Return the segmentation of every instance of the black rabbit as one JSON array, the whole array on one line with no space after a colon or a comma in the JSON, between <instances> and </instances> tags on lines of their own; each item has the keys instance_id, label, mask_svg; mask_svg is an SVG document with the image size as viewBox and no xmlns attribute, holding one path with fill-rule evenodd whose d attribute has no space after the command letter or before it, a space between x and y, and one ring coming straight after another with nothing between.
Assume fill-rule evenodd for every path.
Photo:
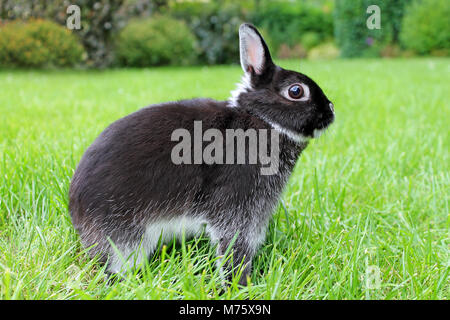
<instances>
[{"instance_id":1,"label":"black rabbit","mask_svg":"<svg viewBox=\"0 0 450 320\"><path fill-rule=\"evenodd\" d=\"M204 229L217 246L217 254L222 256L230 245L233 259L223 267L228 271L243 263L244 268L239 283L245 284L251 270L251 261L264 239L268 223L297 159L310 138L316 137L334 121L333 105L315 82L303 74L283 69L274 64L266 44L254 26L244 23L239 29L241 65L244 71L244 78L227 102L208 99L194 99L149 106L118 120L105 129L83 155L71 182L69 208L73 224L80 235L83 244L90 248L91 256L98 255L107 266L108 272L117 273L146 259L159 243L178 237L193 235ZM195 138L200 124L202 132L214 128L215 142L224 141L227 147L231 145L245 150L245 159L255 156L252 143L247 134L242 141L228 135L228 131L268 133L267 142L257 141L262 149L276 151L276 168L267 174L262 170L269 165L260 158L253 162L239 162L237 153L215 151L215 161L198 161L202 151L212 138L202 140L199 144L178 151L181 136L173 132L189 133ZM185 161L174 160L174 155L180 156ZM218 138L218 133L223 133L223 141Z\"/></svg>"}]
</instances>

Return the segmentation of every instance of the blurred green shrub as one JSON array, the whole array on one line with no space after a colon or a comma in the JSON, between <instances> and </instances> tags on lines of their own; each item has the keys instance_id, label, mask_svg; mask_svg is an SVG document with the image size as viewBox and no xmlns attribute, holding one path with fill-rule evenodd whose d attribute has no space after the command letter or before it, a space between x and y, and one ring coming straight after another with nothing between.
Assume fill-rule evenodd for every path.
<instances>
[{"instance_id":1,"label":"blurred green shrub","mask_svg":"<svg viewBox=\"0 0 450 320\"><path fill-rule=\"evenodd\" d=\"M411 0L336 0L334 15L335 36L336 42L340 48L342 57L375 56L379 56L381 51L388 43L394 43L398 41L401 23L405 11L405 7ZM366 11L370 5L376 5L380 7L381 23L381 29L369 29L366 24L367 20L370 15Z\"/></svg>"},{"instance_id":2,"label":"blurred green shrub","mask_svg":"<svg viewBox=\"0 0 450 320\"><path fill-rule=\"evenodd\" d=\"M420 54L427 54L431 53L443 55L448 54L450 50L450 25L449 21L450 15L450 5L448 0L422 0L413 2L408 8L403 20L402 29L400 36L401 43L405 48L413 50Z\"/></svg>"},{"instance_id":3,"label":"blurred green shrub","mask_svg":"<svg viewBox=\"0 0 450 320\"><path fill-rule=\"evenodd\" d=\"M236 3L221 3L215 2L175 2L168 8L167 13L172 15L175 19L184 20L194 34L197 40L199 52L199 61L203 64L222 64L226 63L239 62L238 30L241 23L245 21L245 16L240 4Z\"/></svg>"},{"instance_id":4,"label":"blurred green shrub","mask_svg":"<svg viewBox=\"0 0 450 320\"><path fill-rule=\"evenodd\" d=\"M307 32L301 36L301 38L300 43L308 50L319 45L320 44L322 40L319 34L315 32Z\"/></svg>"},{"instance_id":5,"label":"blurred green shrub","mask_svg":"<svg viewBox=\"0 0 450 320\"><path fill-rule=\"evenodd\" d=\"M139 67L143 67L168 64L175 65L182 65L194 63L197 55L196 48L196 39L184 22L162 15L156 15L149 18L143 19L133 20L121 31L116 40L116 55L118 64L124 66Z\"/></svg>"},{"instance_id":6,"label":"blurred green shrub","mask_svg":"<svg viewBox=\"0 0 450 320\"><path fill-rule=\"evenodd\" d=\"M339 50L336 45L332 42L327 42L319 45L311 49L308 53L307 58L313 60L330 59L334 59L338 57L340 53Z\"/></svg>"},{"instance_id":7,"label":"blurred green shrub","mask_svg":"<svg viewBox=\"0 0 450 320\"><path fill-rule=\"evenodd\" d=\"M273 1L262 2L262 3L249 13L249 18L252 23L267 30L271 38L274 48L274 53L284 44L292 48L300 44L307 49L317 45L333 37L333 18L330 12L303 2ZM284 52L286 46L282 47Z\"/></svg>"},{"instance_id":8,"label":"blurred green shrub","mask_svg":"<svg viewBox=\"0 0 450 320\"><path fill-rule=\"evenodd\" d=\"M66 67L73 66L81 61L83 53L83 48L76 37L66 28L49 21L37 19L38 20L30 20L26 22L18 21L3 24L0 28L0 65L10 67L34 67L55 66Z\"/></svg>"}]
</instances>

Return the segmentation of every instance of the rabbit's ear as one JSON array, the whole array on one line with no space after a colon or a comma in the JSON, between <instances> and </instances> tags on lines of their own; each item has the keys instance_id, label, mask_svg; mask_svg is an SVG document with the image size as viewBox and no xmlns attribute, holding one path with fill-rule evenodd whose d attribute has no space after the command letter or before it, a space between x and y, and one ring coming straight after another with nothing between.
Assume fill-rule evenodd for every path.
<instances>
[{"instance_id":1,"label":"rabbit's ear","mask_svg":"<svg viewBox=\"0 0 450 320\"><path fill-rule=\"evenodd\" d=\"M254 73L257 75L262 75L265 71L273 66L273 63L267 46L263 38L254 26L250 24L242 24L239 29L240 49L240 62L245 73Z\"/></svg>"}]
</instances>

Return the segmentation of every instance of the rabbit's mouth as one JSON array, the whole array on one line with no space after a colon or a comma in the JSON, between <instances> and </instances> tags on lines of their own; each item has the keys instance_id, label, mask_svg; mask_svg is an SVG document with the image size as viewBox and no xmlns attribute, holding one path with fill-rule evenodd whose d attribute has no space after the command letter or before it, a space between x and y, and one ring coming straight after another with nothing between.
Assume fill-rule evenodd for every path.
<instances>
[{"instance_id":1,"label":"rabbit's mouth","mask_svg":"<svg viewBox=\"0 0 450 320\"><path fill-rule=\"evenodd\" d=\"M331 117L328 120L320 122L316 129L313 130L313 138L317 138L321 136L326 130L334 121L335 115L334 117L334 112Z\"/></svg>"},{"instance_id":2,"label":"rabbit's mouth","mask_svg":"<svg viewBox=\"0 0 450 320\"><path fill-rule=\"evenodd\" d=\"M326 126L325 128L319 129L314 129L313 134L313 138L319 138L326 130Z\"/></svg>"}]
</instances>

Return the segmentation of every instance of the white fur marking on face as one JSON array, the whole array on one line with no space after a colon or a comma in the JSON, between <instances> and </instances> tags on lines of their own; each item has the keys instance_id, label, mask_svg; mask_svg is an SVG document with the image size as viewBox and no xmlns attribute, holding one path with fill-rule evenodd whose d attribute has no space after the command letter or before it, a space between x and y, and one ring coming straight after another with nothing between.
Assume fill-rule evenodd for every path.
<instances>
[{"instance_id":1,"label":"white fur marking on face","mask_svg":"<svg viewBox=\"0 0 450 320\"><path fill-rule=\"evenodd\" d=\"M264 49L260 38L252 28L246 26L242 26L239 31L240 41L240 55L241 65L243 69L246 74L249 70L249 66L252 67L256 74L261 74L263 68L264 60Z\"/></svg>"},{"instance_id":2,"label":"white fur marking on face","mask_svg":"<svg viewBox=\"0 0 450 320\"><path fill-rule=\"evenodd\" d=\"M241 82L237 83L237 86L235 90L231 91L231 96L228 101L229 101L229 105L232 107L237 107L238 105L238 98L241 93L249 92L252 88L251 84L250 75L246 72L241 79Z\"/></svg>"}]
</instances>

